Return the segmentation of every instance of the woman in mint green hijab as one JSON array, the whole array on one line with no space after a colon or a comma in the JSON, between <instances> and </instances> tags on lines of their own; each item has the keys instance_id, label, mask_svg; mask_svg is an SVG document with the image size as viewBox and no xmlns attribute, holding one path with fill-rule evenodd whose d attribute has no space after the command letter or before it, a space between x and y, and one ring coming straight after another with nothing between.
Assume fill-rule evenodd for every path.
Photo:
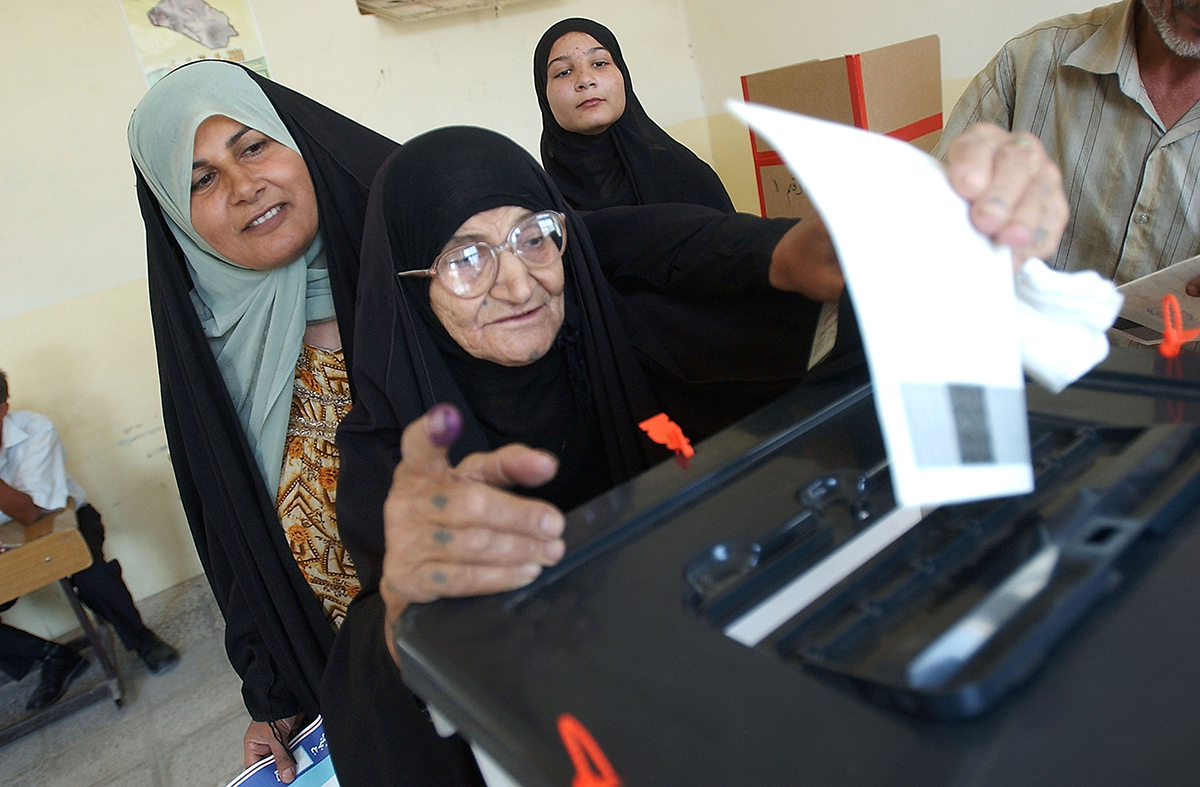
<instances>
[{"instance_id":1,"label":"woman in mint green hijab","mask_svg":"<svg viewBox=\"0 0 1200 787\"><path fill-rule=\"evenodd\" d=\"M319 684L335 631L359 584L337 534L333 505L337 470L334 429L351 404L345 347L350 345L362 223L370 181L396 144L302 96L231 63L204 60L169 73L148 92L130 118L129 137L147 235L151 308L157 345L165 427L181 497L205 571L227 622L227 653L243 681L243 696L253 721L245 739L247 764L271 753L287 756L277 739L286 739L303 717L317 716Z\"/></svg>"},{"instance_id":2,"label":"woman in mint green hijab","mask_svg":"<svg viewBox=\"0 0 1200 787\"><path fill-rule=\"evenodd\" d=\"M134 161L162 206L172 233L182 249L194 286L191 297L265 480L273 477L281 466L295 364L307 326L330 323L336 336L335 314L312 186L294 140L260 88L242 70L214 61L173 72L148 93L132 116L128 134ZM208 215L225 209L227 222L243 224L243 234L259 231L234 249L243 253L239 260L223 254L192 224L192 207L202 207ZM244 225L280 204L270 233ZM288 189L288 183L278 184L288 167L297 168L307 183L305 189ZM228 193L247 186L234 180L240 177L261 183L248 186L261 192L247 197ZM211 219L217 245L232 246L218 226L221 219ZM223 144L243 127L252 129L230 145ZM210 155L201 155L199 140L207 138ZM273 236L289 233L285 242L275 241ZM271 244L275 249L257 251Z\"/></svg>"}]
</instances>

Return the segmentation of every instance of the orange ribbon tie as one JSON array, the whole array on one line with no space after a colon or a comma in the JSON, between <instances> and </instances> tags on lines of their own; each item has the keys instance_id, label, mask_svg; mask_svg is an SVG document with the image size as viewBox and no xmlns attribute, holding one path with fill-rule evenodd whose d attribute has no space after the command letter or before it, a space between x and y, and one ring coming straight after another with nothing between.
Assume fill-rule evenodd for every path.
<instances>
[{"instance_id":1,"label":"orange ribbon tie","mask_svg":"<svg viewBox=\"0 0 1200 787\"><path fill-rule=\"evenodd\" d=\"M655 442L665 446L680 456L687 458L693 456L695 452L691 445L690 440L685 436L680 427L676 424L664 413L660 413L639 423L639 427L646 432L649 438Z\"/></svg>"},{"instance_id":2,"label":"orange ribbon tie","mask_svg":"<svg viewBox=\"0 0 1200 787\"><path fill-rule=\"evenodd\" d=\"M1161 355L1168 358L1174 358L1179 355L1182 345L1200 336L1200 328L1184 331L1182 325L1182 311L1175 294L1167 293L1163 299L1163 319L1164 323L1163 338L1160 348Z\"/></svg>"},{"instance_id":3,"label":"orange ribbon tie","mask_svg":"<svg viewBox=\"0 0 1200 787\"><path fill-rule=\"evenodd\" d=\"M621 781L598 744L582 722L569 713L563 713L558 717L557 724L560 735L576 771L571 787L620 787Z\"/></svg>"}]
</instances>

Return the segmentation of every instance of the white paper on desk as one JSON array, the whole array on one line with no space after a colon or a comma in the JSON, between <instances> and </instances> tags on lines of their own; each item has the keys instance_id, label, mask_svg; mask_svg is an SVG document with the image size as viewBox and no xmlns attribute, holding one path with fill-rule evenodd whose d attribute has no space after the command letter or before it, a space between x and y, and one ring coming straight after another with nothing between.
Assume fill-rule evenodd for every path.
<instances>
[{"instance_id":1,"label":"white paper on desk","mask_svg":"<svg viewBox=\"0 0 1200 787\"><path fill-rule=\"evenodd\" d=\"M1164 296L1169 293L1175 294L1180 305L1183 330L1200 327L1200 300L1187 295L1185 289L1188 282L1200 276L1200 255L1173 264L1156 272L1127 283L1117 289L1126 299L1120 313L1121 317L1153 330L1159 342L1164 325L1162 304Z\"/></svg>"},{"instance_id":2,"label":"white paper on desk","mask_svg":"<svg viewBox=\"0 0 1200 787\"><path fill-rule=\"evenodd\" d=\"M795 174L825 222L838 252L867 352L879 416L897 498L906 507L1020 494L1033 488L1010 251L995 247L969 225L967 204L952 191L938 162L912 145L861 130L766 107L730 102L729 108L768 140Z\"/></svg>"}]
</instances>

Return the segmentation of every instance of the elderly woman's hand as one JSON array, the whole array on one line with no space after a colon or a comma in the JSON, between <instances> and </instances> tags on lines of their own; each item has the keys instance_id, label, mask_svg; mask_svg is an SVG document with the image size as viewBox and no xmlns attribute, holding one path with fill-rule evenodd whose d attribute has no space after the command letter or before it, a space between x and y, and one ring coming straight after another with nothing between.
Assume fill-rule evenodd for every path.
<instances>
[{"instance_id":1,"label":"elderly woman's hand","mask_svg":"<svg viewBox=\"0 0 1200 787\"><path fill-rule=\"evenodd\" d=\"M1027 133L1013 133L990 124L980 123L970 127L950 144L946 157L947 175L952 186L971 205L970 218L976 228L997 242L1008 246L1014 251L1014 264L1020 264L1030 257L1049 258L1057 248L1068 219L1069 212L1059 169L1050 159L1037 138Z\"/></svg>"},{"instance_id":2,"label":"elderly woman's hand","mask_svg":"<svg viewBox=\"0 0 1200 787\"><path fill-rule=\"evenodd\" d=\"M462 416L451 404L436 406L405 429L401 444L402 460L395 469L392 486L384 506L385 552L381 590L386 606L389 630L409 603L431 601L441 597L478 595L515 589L533 580L545 566L556 564L564 552L562 512L546 502L514 495L502 488L517 485L534 488L554 478L559 464L551 454L515 443L490 452L470 454L454 467L448 463L447 450L461 432ZM393 639L389 631L385 637L395 659Z\"/></svg>"},{"instance_id":3,"label":"elderly woman's hand","mask_svg":"<svg viewBox=\"0 0 1200 787\"><path fill-rule=\"evenodd\" d=\"M825 302L838 302L844 287L844 278L832 240L825 225L817 214L794 225L780 240L773 251L769 272L769 283L777 289L801 294L813 300Z\"/></svg>"}]
</instances>

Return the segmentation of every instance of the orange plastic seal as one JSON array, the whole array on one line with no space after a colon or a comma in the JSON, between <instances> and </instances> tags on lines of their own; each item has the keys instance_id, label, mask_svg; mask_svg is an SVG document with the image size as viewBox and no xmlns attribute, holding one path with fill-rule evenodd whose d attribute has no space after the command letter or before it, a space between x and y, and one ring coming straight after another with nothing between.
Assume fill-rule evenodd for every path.
<instances>
[{"instance_id":1,"label":"orange plastic seal","mask_svg":"<svg viewBox=\"0 0 1200 787\"><path fill-rule=\"evenodd\" d=\"M1183 344L1200 336L1200 328L1184 331L1182 327L1182 312L1175 294L1167 293L1163 299L1163 319L1164 323L1163 338L1160 348L1161 355L1168 358L1174 358L1178 356Z\"/></svg>"},{"instance_id":2,"label":"orange plastic seal","mask_svg":"<svg viewBox=\"0 0 1200 787\"><path fill-rule=\"evenodd\" d=\"M569 713L563 713L558 717L557 726L565 747L576 771L571 787L620 787L621 781L598 744L582 722Z\"/></svg>"},{"instance_id":3,"label":"orange plastic seal","mask_svg":"<svg viewBox=\"0 0 1200 787\"><path fill-rule=\"evenodd\" d=\"M664 413L660 413L639 423L639 428L646 432L650 439L657 443L665 446L680 456L687 458L693 456L695 452L691 445L690 440L685 436L680 427L676 424Z\"/></svg>"}]
</instances>

